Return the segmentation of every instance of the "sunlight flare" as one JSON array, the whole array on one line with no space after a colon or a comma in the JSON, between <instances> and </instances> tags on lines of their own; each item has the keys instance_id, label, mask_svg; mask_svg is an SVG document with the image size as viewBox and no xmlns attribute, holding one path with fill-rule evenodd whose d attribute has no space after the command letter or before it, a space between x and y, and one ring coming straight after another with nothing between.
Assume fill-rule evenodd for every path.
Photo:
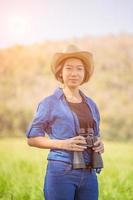
<instances>
[{"instance_id":1,"label":"sunlight flare","mask_svg":"<svg viewBox=\"0 0 133 200\"><path fill-rule=\"evenodd\" d=\"M7 26L8 32L12 38L13 41L14 39L14 42L23 42L28 34L29 30L29 22L27 18L22 16L10 16L12 17L8 18L7 22Z\"/></svg>"}]
</instances>

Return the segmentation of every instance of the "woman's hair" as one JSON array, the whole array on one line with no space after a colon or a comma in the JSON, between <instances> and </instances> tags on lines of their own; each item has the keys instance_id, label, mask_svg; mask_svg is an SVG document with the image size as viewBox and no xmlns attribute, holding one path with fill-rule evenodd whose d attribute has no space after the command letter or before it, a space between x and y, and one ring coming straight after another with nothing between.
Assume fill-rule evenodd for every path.
<instances>
[{"instance_id":1,"label":"woman's hair","mask_svg":"<svg viewBox=\"0 0 133 200\"><path fill-rule=\"evenodd\" d=\"M65 59L56 67L55 72L54 74L56 79L62 83L64 83L63 80L63 78L61 74L62 72L62 70L66 61L66 60L69 58ZM83 80L81 84L85 83L85 82L89 81L89 80L91 76L92 75L88 69L88 68L85 64L83 60L79 59L82 61L85 71L85 75Z\"/></svg>"}]
</instances>

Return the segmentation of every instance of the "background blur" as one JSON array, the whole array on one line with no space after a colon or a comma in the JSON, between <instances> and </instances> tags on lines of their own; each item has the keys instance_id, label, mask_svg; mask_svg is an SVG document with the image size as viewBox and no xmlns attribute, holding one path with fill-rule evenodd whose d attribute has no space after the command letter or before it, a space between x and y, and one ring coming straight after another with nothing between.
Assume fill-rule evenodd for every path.
<instances>
[{"instance_id":1,"label":"background blur","mask_svg":"<svg viewBox=\"0 0 133 200\"><path fill-rule=\"evenodd\" d=\"M132 132L133 122L133 107L132 103L133 95L133 77L132 79L133 67L133 4L132 0L125 1L113 0L96 0L92 1L84 0L75 0L71 1L67 0L58 0L20 1L0 0L1 5L0 10L0 35L0 91L0 136L21 136L25 134L25 131L36 109L38 102L46 96L51 94L59 84L55 81L50 68L51 57L57 51L64 49L67 44L75 44L84 49L92 52L94 56L95 73L90 82L83 86L85 93L94 99L98 104L101 114L101 131L104 138L116 140L130 140L133 136Z\"/></svg>"},{"instance_id":2,"label":"background blur","mask_svg":"<svg viewBox=\"0 0 133 200\"><path fill-rule=\"evenodd\" d=\"M42 178L44 174L46 163L47 151L31 149L26 145L25 132L36 110L38 103L46 96L52 94L56 87L61 86L54 78L50 68L51 59L54 53L63 49L69 44L76 44L82 49L93 52L95 69L94 74L90 81L82 86L84 93L94 99L100 109L101 117L101 134L106 146L104 157L105 168L102 175L100 175L101 188L100 199L119 200L131 200L133 192L132 188L133 172L132 168L133 160L132 156L133 150L132 146L133 134L133 106L132 102L133 96L133 14L133 0L127 0L125 1L117 0L25 0L21 1L17 0L0 0L0 158L0 199L5 200L15 199L16 200L31 200L42 199L43 194L41 192L43 182ZM42 164L42 156L46 162ZM43 166L42 172L40 166Z\"/></svg>"}]
</instances>

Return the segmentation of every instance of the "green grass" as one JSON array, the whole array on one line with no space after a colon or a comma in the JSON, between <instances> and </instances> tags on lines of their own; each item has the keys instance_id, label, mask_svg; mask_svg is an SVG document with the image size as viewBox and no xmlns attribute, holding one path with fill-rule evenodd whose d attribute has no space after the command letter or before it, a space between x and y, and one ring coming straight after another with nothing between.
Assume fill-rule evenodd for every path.
<instances>
[{"instance_id":1,"label":"green grass","mask_svg":"<svg viewBox=\"0 0 133 200\"><path fill-rule=\"evenodd\" d=\"M29 147L26 142L26 139L1 139L0 142L0 200L43 200L43 181L47 162L46 161L48 151L40 149ZM117 143L105 142L105 152L103 156L104 162L104 169L100 175L98 175L99 178L100 196L99 200L132 200L133 198L133 147L131 143Z\"/></svg>"}]
</instances>

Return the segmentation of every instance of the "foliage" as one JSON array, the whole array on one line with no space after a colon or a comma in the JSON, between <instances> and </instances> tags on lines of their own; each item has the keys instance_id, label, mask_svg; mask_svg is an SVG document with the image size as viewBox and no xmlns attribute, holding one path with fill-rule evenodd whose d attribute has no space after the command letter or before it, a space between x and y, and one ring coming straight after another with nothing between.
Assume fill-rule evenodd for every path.
<instances>
[{"instance_id":1,"label":"foliage","mask_svg":"<svg viewBox=\"0 0 133 200\"><path fill-rule=\"evenodd\" d=\"M45 172L47 163L46 159L48 152L47 150L38 149L30 147L26 144L26 140L22 139L13 139L1 139L0 142L0 200L13 200L11 199L19 200L37 200L35 199L43 200L43 185ZM133 151L133 147L131 143L105 142L105 152L103 155L104 164L104 168L100 175L98 175L100 190L100 196L99 200L114 200L118 199L123 200L132 200L133 189L132 185L133 175L133 167L132 169L133 161L133 156L132 158Z\"/></svg>"},{"instance_id":2,"label":"foliage","mask_svg":"<svg viewBox=\"0 0 133 200\"><path fill-rule=\"evenodd\" d=\"M127 34L122 34L116 36L112 35L101 37L90 37L76 38L66 41L47 41L43 43L29 46L15 46L8 49L4 49L0 51L0 126L0 135L4 136L5 134L14 135L22 135L18 133L23 131L23 135L37 107L38 102L46 96L51 94L55 88L55 85L60 86L54 78L51 72L50 64L53 53L62 50L67 44L71 43L79 45L82 48L92 52L94 56L94 60L95 70L92 79L86 84L82 86L84 92L95 100L100 110L101 118L101 128L102 136L107 139L122 140L128 140L133 139L132 129L133 123L132 115L133 111L132 101L133 97L133 81L132 77L133 71L133 35Z\"/></svg>"}]
</instances>

